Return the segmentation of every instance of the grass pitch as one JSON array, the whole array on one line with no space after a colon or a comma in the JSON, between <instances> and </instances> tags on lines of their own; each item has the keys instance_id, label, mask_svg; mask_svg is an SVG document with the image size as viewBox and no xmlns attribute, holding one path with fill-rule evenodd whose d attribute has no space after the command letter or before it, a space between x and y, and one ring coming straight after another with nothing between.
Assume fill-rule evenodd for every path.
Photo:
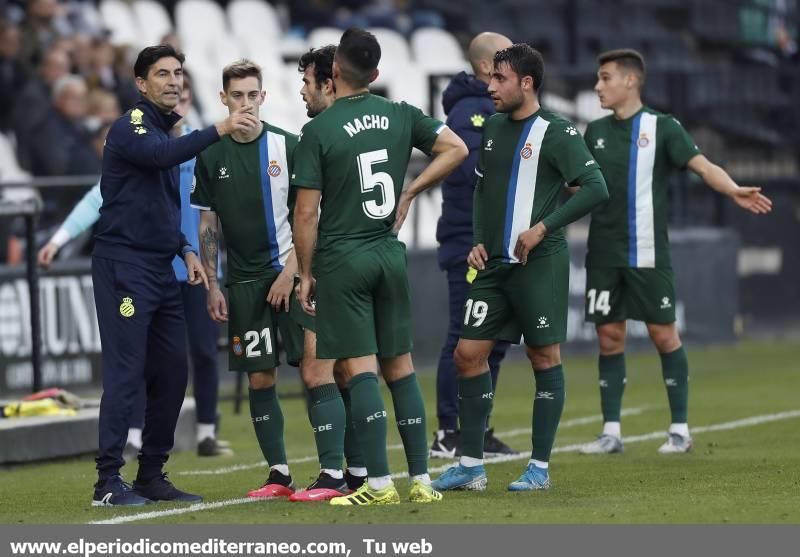
<instances>
[{"instance_id":1,"label":"grass pitch","mask_svg":"<svg viewBox=\"0 0 800 557\"><path fill-rule=\"evenodd\" d=\"M321 523L349 524L380 523L462 524L467 523L800 523L800 348L790 343L747 343L729 347L689 350L691 375L690 420L695 442L693 454L665 456L656 453L670 419L657 354L653 351L629 356L623 434L626 439L625 454L609 456L580 456L573 446L591 439L601 430L595 358L563 355L567 380L567 402L551 465L552 489L541 493L509 493L504 488L521 473L529 455L533 377L527 365L509 363L501 372L492 421L499 437L524 454L516 461L488 463L489 489L482 493L446 493L443 503L335 510L325 504L295 504L284 501L245 501L246 491L262 484L267 474L246 412L236 417L226 403L222 437L232 442L236 456L205 460L190 453L173 455L167 467L172 480L181 488L204 494L206 503L196 508L159 504L133 510L91 508L90 503L95 475L91 457L0 470L0 524L77 523L110 520L133 523L298 524ZM301 399L284 399L288 457L296 483L306 485L317 475L313 438ZM427 404L429 430L435 429L435 373L420 373ZM406 471L402 450L389 450L392 471ZM435 459L429 462L435 478L449 461ZM396 479L401 496L407 494L408 480ZM399 444L397 433L390 425L390 444ZM131 480L136 470L122 469Z\"/></svg>"}]
</instances>

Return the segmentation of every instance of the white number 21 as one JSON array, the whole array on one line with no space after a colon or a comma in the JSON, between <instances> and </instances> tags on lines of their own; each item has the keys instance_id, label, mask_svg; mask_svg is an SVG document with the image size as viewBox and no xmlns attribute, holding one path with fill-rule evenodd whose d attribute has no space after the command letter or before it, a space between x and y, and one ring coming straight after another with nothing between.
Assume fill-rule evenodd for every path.
<instances>
[{"instance_id":1,"label":"white number 21","mask_svg":"<svg viewBox=\"0 0 800 557\"><path fill-rule=\"evenodd\" d=\"M265 328L260 331L254 330L249 330L244 334L244 338L247 343L245 349L246 358L260 357L262 354L260 348L258 348L260 336L264 343L266 354L272 354L273 352L271 337L269 328Z\"/></svg>"}]
</instances>

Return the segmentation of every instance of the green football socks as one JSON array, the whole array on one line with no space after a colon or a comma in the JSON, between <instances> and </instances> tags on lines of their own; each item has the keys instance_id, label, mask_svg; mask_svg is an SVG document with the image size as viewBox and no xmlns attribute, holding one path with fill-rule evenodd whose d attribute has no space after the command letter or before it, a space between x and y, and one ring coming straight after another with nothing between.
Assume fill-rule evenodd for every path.
<instances>
[{"instance_id":1,"label":"green football socks","mask_svg":"<svg viewBox=\"0 0 800 557\"><path fill-rule=\"evenodd\" d=\"M351 469L356 468L366 468L356 435L352 420L351 400L349 388L340 389L341 396L344 404L346 420L346 424L344 440L344 455L347 467Z\"/></svg>"},{"instance_id":2,"label":"green football socks","mask_svg":"<svg viewBox=\"0 0 800 557\"><path fill-rule=\"evenodd\" d=\"M493 407L493 393L491 375L488 370L480 375L467 378L459 378L458 382L459 388L459 419L461 427L460 437L462 452L464 456L477 459L483 459L483 447L486 423Z\"/></svg>"},{"instance_id":3,"label":"green football socks","mask_svg":"<svg viewBox=\"0 0 800 557\"><path fill-rule=\"evenodd\" d=\"M688 360L685 348L682 346L673 352L660 354L662 365L662 374L667 391L671 415L672 424L687 424L688 402L688 383L689 377Z\"/></svg>"},{"instance_id":4,"label":"green football socks","mask_svg":"<svg viewBox=\"0 0 800 557\"><path fill-rule=\"evenodd\" d=\"M415 373L411 373L410 375L388 384L392 397L395 416L407 459L409 476L413 477L427 473L428 455L428 447L426 434L427 430L423 397Z\"/></svg>"},{"instance_id":5,"label":"green football socks","mask_svg":"<svg viewBox=\"0 0 800 557\"><path fill-rule=\"evenodd\" d=\"M346 417L344 404L336 383L329 383L310 389L309 394L310 406L309 415L314 435L321 469L336 470L342 470Z\"/></svg>"},{"instance_id":6,"label":"green football socks","mask_svg":"<svg viewBox=\"0 0 800 557\"><path fill-rule=\"evenodd\" d=\"M359 374L351 378L349 382L349 388L351 396L351 408L354 428L360 445L370 479L390 476L386 441L387 437L387 414L380 391L376 374L367 372Z\"/></svg>"},{"instance_id":7,"label":"green football socks","mask_svg":"<svg viewBox=\"0 0 800 557\"><path fill-rule=\"evenodd\" d=\"M250 412L256 436L264 458L270 466L282 464L287 464L284 441L284 420L275 386L265 389L257 390L249 389Z\"/></svg>"},{"instance_id":8,"label":"green football socks","mask_svg":"<svg viewBox=\"0 0 800 557\"><path fill-rule=\"evenodd\" d=\"M598 364L599 370L599 379L602 415L604 422L620 422L622 399L626 383L626 378L625 357L624 353L610 355L600 355Z\"/></svg>"},{"instance_id":9,"label":"green football socks","mask_svg":"<svg viewBox=\"0 0 800 557\"><path fill-rule=\"evenodd\" d=\"M532 459L548 463L565 402L565 385L563 367L559 365L543 370L534 370L535 384L535 392L533 406L532 431Z\"/></svg>"}]
</instances>

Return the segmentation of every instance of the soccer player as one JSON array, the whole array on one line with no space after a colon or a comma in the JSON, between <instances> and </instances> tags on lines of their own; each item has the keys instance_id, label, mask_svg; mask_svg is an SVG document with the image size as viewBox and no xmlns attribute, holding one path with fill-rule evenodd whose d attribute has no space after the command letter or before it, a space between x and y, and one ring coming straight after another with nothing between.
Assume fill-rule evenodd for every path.
<instances>
[{"instance_id":1,"label":"soccer player","mask_svg":"<svg viewBox=\"0 0 800 557\"><path fill-rule=\"evenodd\" d=\"M268 478L262 487L249 491L248 496L262 498L287 497L295 492L287 461L284 442L284 420L276 390L278 358L277 335L279 329L289 364L298 365L302 349L302 329L289 317L290 299L297 267L290 224L289 177L297 140L296 136L259 119L258 125L244 133L235 133L198 155L195 171L196 186L191 198L191 204L201 210L200 227L201 258L210 280L206 307L216 322L229 322L229 370L248 373L250 411L255 433L263 455L270 467ZM259 66L247 60L241 60L225 67L222 74L221 100L231 114L243 109L258 119L266 94L262 89L262 74ZM229 304L216 281L218 249L218 220L221 224L228 251L227 281Z\"/></svg>"},{"instance_id":2,"label":"soccer player","mask_svg":"<svg viewBox=\"0 0 800 557\"><path fill-rule=\"evenodd\" d=\"M454 77L444 92L442 102L447 117L447 125L463 140L470 150L470 155L442 184L442 214L437 224L438 256L440 268L447 273L450 316L447 337L441 353L437 370L437 414L439 425L430 449L431 457L453 458L460 455L458 421L458 375L453 359L453 354L462 330L463 308L469 291L467 257L472 247L472 203L474 191L474 173L486 120L496 112L487 89L492 72L494 53L513 44L508 38L500 34L485 32L475 37L469 45L468 56L475 75L462 72ZM494 435L493 429L486 428L484 446L485 455L514 454L513 450ZM494 390L501 362L508 348L508 343L499 341L488 358Z\"/></svg>"},{"instance_id":3,"label":"soccer player","mask_svg":"<svg viewBox=\"0 0 800 557\"><path fill-rule=\"evenodd\" d=\"M370 93L367 85L377 77L381 48L372 34L354 27L343 34L334 58L333 75L337 99L333 105L304 126L301 135L292 185L298 188L294 228L300 271L299 299L307 313L316 313L317 356L322 359L340 359L349 380L353 422L368 472L368 481L353 494L331 499L332 505L367 505L399 503L399 496L390 476L386 444L387 417L377 380L378 363L391 392L397 421L412 480L410 499L423 504L440 500L442 495L430 487L424 404L411 360L410 301L404 245L395 237L415 196L451 171L468 155L463 142L440 122L424 115L419 109L404 103L394 103ZM400 194L412 147L436 155L426 169ZM311 298L316 295L316 311Z\"/></svg>"},{"instance_id":4,"label":"soccer player","mask_svg":"<svg viewBox=\"0 0 800 557\"><path fill-rule=\"evenodd\" d=\"M233 453L227 442L216 439L217 404L219 376L217 366L217 350L218 328L206 311L205 292L188 284L186 268L180 257L176 256L171 263L179 281L185 314L189 316L186 322L187 331L194 372L194 386L197 414L197 454L204 457L229 455ZM38 252L38 263L47 269L62 246L95 224L99 218L102 197L99 182L91 188L74 208L47 244ZM199 249L198 232L199 212L189 206L189 197L194 178L195 159L180 164L181 230L195 249ZM135 455L141 448L145 406L145 386L142 382L138 399L130 416L125 454L131 451ZM184 82L179 102L175 109L176 114L187 115L192 103L192 90L188 72L184 72ZM179 138L192 130L181 121L172 128L172 134Z\"/></svg>"},{"instance_id":5,"label":"soccer player","mask_svg":"<svg viewBox=\"0 0 800 557\"><path fill-rule=\"evenodd\" d=\"M575 126L557 114L540 107L538 96L544 74L544 62L539 52L525 44L515 44L496 53L488 89L498 113L487 121L478 162L474 204L474 245L467 262L478 270L465 305L463 333L454 353L459 376L461 438L463 457L432 484L436 490L485 490L488 481L483 464L484 427L493 403L492 383L487 360L497 341L519 342L522 334L535 381L532 426L532 455L524 473L507 487L511 491L549 489L549 460L564 403L565 391L560 345L566 338L568 299L569 255L563 227L584 215L608 197L604 179ZM557 201L565 183L579 186L578 192L560 207Z\"/></svg>"},{"instance_id":6,"label":"soccer player","mask_svg":"<svg viewBox=\"0 0 800 557\"><path fill-rule=\"evenodd\" d=\"M760 193L760 188L738 186L723 169L708 161L675 117L657 112L643 105L641 93L645 80L645 63L641 54L634 50L624 49L605 52L598 57L598 79L595 88L603 108L612 110L613 114L590 123L585 134L586 143L601 167L609 188L610 200L592 213L588 243L586 295L586 320L595 323L599 344L599 380L604 425L602 435L580 449L582 453L593 454L617 453L623 450L620 421L621 403L626 380L625 357L626 319L644 321L651 339L660 355L672 420L666 442L658 449L661 454L686 453L693 447L687 419L689 365L675 322L675 296L668 240L668 177L673 170L687 167L700 176L709 187L729 197L742 208L758 215L771 211L771 201Z\"/></svg>"},{"instance_id":7,"label":"soccer player","mask_svg":"<svg viewBox=\"0 0 800 557\"><path fill-rule=\"evenodd\" d=\"M313 317L303 311L299 304L292 304L292 315L304 328L304 342L301 374L309 395L309 416L314 434L321 468L318 478L306 489L295 492L288 500L295 502L311 502L324 501L357 490L366 480L367 471L356 439L352 424L350 393L341 366L335 365L334 360L319 360L316 356L316 329ZM314 118L332 105L335 100L332 66L336 47L331 44L318 49L312 49L299 58L298 70L303 73L301 95L306 104L307 116ZM342 452L347 463L347 470L343 473L341 469Z\"/></svg>"}]
</instances>

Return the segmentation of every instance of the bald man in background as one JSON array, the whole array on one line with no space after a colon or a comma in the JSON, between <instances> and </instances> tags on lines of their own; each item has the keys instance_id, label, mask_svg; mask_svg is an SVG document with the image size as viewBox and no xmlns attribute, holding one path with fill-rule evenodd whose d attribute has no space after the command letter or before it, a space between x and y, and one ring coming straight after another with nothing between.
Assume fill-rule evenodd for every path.
<instances>
[{"instance_id":1,"label":"bald man in background","mask_svg":"<svg viewBox=\"0 0 800 557\"><path fill-rule=\"evenodd\" d=\"M458 394L457 371L453 361L453 353L459 338L464 317L464 308L469 288L467 276L468 268L466 260L473 244L472 215L473 194L476 177L475 170L485 122L496 112L488 91L488 86L493 68L493 57L496 52L512 45L511 39L497 33L485 32L476 36L469 45L468 56L474 74L462 72L454 77L443 94L443 106L447 119L447 124L467 145L471 154L442 184L442 214L437 225L438 257L440 268L447 273L450 317L447 338L441 352L437 373L437 413L439 424L430 452L432 458L452 458L460 455L458 419ZM487 424L484 445L485 456L512 454L516 452L496 437ZM498 342L489 359L493 388L496 384L500 364L509 344Z\"/></svg>"}]
</instances>

